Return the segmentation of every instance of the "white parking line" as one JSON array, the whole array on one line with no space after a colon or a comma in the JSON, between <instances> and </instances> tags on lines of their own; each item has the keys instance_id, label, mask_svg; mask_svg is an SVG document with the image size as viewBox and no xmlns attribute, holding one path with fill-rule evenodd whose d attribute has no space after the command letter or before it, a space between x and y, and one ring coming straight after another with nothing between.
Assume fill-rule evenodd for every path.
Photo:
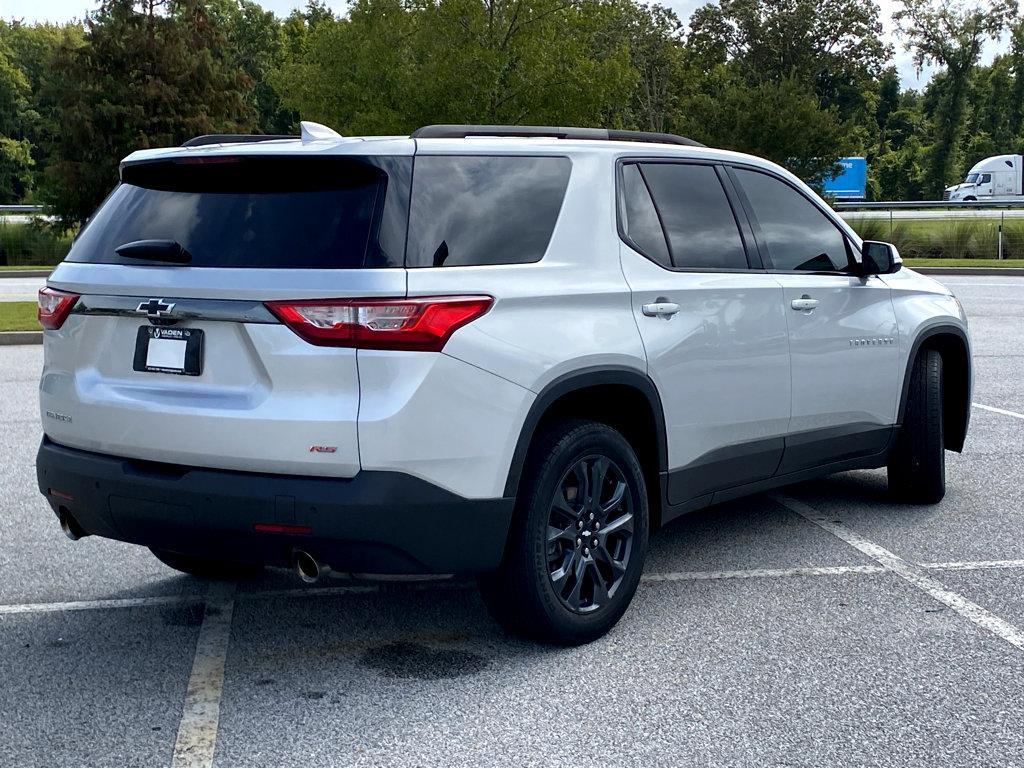
<instances>
[{"instance_id":1,"label":"white parking line","mask_svg":"<svg viewBox=\"0 0 1024 769\"><path fill-rule=\"evenodd\" d=\"M975 561L961 562L942 562L924 563L918 564L922 567L931 570L969 570L992 569L1003 569L1024 568L1024 559L1011 559L1009 560Z\"/></svg>"},{"instance_id":2,"label":"white parking line","mask_svg":"<svg viewBox=\"0 0 1024 769\"><path fill-rule=\"evenodd\" d=\"M856 574L873 574L887 572L886 567L867 564L857 565L706 571L693 571L645 573L642 577L643 582L668 582L743 579L759 579ZM45 603L0 604L0 616L7 615L129 608L197 603L207 600L203 595L177 595L134 598ZM323 597L377 593L396 583L382 582L378 584L329 586L244 592L234 594L235 601L288 597ZM923 569L938 571L953 570L1024 569L1024 559L938 562L911 564ZM403 582L407 589L439 590L446 589L472 589L474 583L454 580Z\"/></svg>"},{"instance_id":3,"label":"white parking line","mask_svg":"<svg viewBox=\"0 0 1024 769\"><path fill-rule=\"evenodd\" d=\"M855 532L833 521L830 517L799 501L782 495L771 495L774 500L837 537L879 563L887 569L970 621L1024 652L1024 632L1018 628L926 575L920 567L911 564L883 547L864 538Z\"/></svg>"},{"instance_id":4,"label":"white parking line","mask_svg":"<svg viewBox=\"0 0 1024 769\"><path fill-rule=\"evenodd\" d=\"M171 767L212 767L216 745L226 657L228 649L234 607L236 587L234 583L213 583L207 595L204 616L197 641L193 665L187 688L172 759Z\"/></svg>"},{"instance_id":5,"label":"white parking line","mask_svg":"<svg viewBox=\"0 0 1024 769\"><path fill-rule=\"evenodd\" d=\"M697 581L704 580L737 579L779 578L786 577L839 575L852 573L863 574L870 574L884 572L884 567L869 565L855 565L853 566L804 567L784 569L762 569L719 571L658 573L644 574L641 579L645 582Z\"/></svg>"},{"instance_id":6,"label":"white parking line","mask_svg":"<svg viewBox=\"0 0 1024 769\"><path fill-rule=\"evenodd\" d=\"M972 403L973 407L996 413L1021 419L1024 419L1024 414L977 403Z\"/></svg>"},{"instance_id":7,"label":"white parking line","mask_svg":"<svg viewBox=\"0 0 1024 769\"><path fill-rule=\"evenodd\" d=\"M203 595L178 595L120 599L105 599L86 601L58 602L48 603L31 603L0 605L0 615L57 612L102 609L131 608L184 603L195 603L203 601Z\"/></svg>"}]
</instances>

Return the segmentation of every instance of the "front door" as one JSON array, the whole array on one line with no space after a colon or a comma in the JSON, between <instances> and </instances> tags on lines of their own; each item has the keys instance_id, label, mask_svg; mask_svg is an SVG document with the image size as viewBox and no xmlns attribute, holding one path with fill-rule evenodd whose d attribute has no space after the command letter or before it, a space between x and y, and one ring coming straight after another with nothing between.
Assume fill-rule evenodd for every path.
<instances>
[{"instance_id":1,"label":"front door","mask_svg":"<svg viewBox=\"0 0 1024 769\"><path fill-rule=\"evenodd\" d=\"M770 261L773 277L782 285L792 364L792 408L786 454L778 473L783 474L885 450L895 419L899 360L896 319L889 288L879 277L863 279L850 274L851 244L826 212L801 191L780 178L750 169L733 169L747 202L762 253Z\"/></svg>"}]
</instances>

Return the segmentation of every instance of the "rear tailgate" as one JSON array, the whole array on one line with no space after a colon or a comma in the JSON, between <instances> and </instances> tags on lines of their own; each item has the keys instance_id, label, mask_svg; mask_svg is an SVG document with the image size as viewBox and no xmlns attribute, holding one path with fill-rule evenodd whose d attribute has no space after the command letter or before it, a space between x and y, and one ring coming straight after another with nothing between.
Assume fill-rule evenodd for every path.
<instances>
[{"instance_id":1,"label":"rear tailgate","mask_svg":"<svg viewBox=\"0 0 1024 769\"><path fill-rule=\"evenodd\" d=\"M277 320L263 302L294 299L405 296L407 279L401 263L407 200L404 158L233 158L203 165L166 161L123 169L123 182L80 235L66 261L50 276L50 287L82 295L61 327L46 332L41 408L45 434L60 444L136 459L238 470L348 477L359 471L357 432L359 388L355 349L311 345Z\"/></svg>"}]
</instances>

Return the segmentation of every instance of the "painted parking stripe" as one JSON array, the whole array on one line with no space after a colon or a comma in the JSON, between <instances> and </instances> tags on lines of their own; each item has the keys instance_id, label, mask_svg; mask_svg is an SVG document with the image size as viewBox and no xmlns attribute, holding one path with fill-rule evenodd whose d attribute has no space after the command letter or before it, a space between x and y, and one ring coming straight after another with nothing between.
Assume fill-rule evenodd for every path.
<instances>
[{"instance_id":1,"label":"painted parking stripe","mask_svg":"<svg viewBox=\"0 0 1024 769\"><path fill-rule=\"evenodd\" d=\"M1016 417L1014 418L1024 419L1024 414L999 408L976 403L971 403L974 407L1007 416Z\"/></svg>"},{"instance_id":2,"label":"painted parking stripe","mask_svg":"<svg viewBox=\"0 0 1024 769\"><path fill-rule=\"evenodd\" d=\"M780 495L770 495L775 501L832 534L879 563L888 570L916 587L971 622L1020 650L1024 652L1024 631L929 577L922 568L911 564L890 551L836 522L819 511L795 499Z\"/></svg>"},{"instance_id":3,"label":"painted parking stripe","mask_svg":"<svg viewBox=\"0 0 1024 769\"><path fill-rule=\"evenodd\" d=\"M886 572L885 567L872 565L835 566L707 571L693 571L645 573L641 579L646 582L664 582L745 579L761 579L852 574L872 574ZM45 603L0 604L0 616L9 615L89 610L100 610L200 603L205 600L203 595L179 595L137 598ZM387 583L367 585L349 585L239 592L235 594L235 601L288 597L322 597L371 594L383 591ZM919 568L938 571L951 570L1024 569L1024 559L936 562L916 564ZM424 581L416 584L402 583L405 589L417 588L427 590L452 589L473 589L473 583L461 581Z\"/></svg>"},{"instance_id":4,"label":"painted parking stripe","mask_svg":"<svg viewBox=\"0 0 1024 769\"><path fill-rule=\"evenodd\" d=\"M696 581L705 580L780 578L789 577L841 575L846 574L869 574L885 572L884 567L871 565L855 565L853 566L804 567L784 569L764 569L658 573L644 574L641 580L647 582Z\"/></svg>"},{"instance_id":5,"label":"painted parking stripe","mask_svg":"<svg viewBox=\"0 0 1024 769\"><path fill-rule=\"evenodd\" d=\"M973 570L996 569L1007 569L1024 568L1024 559L1010 559L1008 560L974 561L960 562L942 562L924 563L918 564L924 568L931 570Z\"/></svg>"},{"instance_id":6,"label":"painted parking stripe","mask_svg":"<svg viewBox=\"0 0 1024 769\"><path fill-rule=\"evenodd\" d=\"M193 665L187 687L183 708L173 752L171 767L212 767L216 745L226 658L228 649L235 599L236 587L234 583L212 583L206 598L206 607L196 646Z\"/></svg>"},{"instance_id":7,"label":"painted parking stripe","mask_svg":"<svg viewBox=\"0 0 1024 769\"><path fill-rule=\"evenodd\" d=\"M0 615L6 615L106 609L133 608L188 603L198 603L204 600L203 595L177 595L119 599L105 599L82 601L42 603L29 603L0 605Z\"/></svg>"}]
</instances>

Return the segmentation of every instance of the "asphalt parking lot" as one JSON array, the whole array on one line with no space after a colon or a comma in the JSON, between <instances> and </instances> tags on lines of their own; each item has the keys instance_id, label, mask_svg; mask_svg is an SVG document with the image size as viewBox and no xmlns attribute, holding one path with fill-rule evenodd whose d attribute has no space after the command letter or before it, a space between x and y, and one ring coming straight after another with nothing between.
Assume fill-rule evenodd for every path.
<instances>
[{"instance_id":1,"label":"asphalt parking lot","mask_svg":"<svg viewBox=\"0 0 1024 769\"><path fill-rule=\"evenodd\" d=\"M1024 278L973 276L943 278L959 295L971 317L976 378L971 430L964 455L948 454L948 496L936 507L904 507L888 501L884 471L847 473L693 514L665 528L653 539L644 584L625 619L603 640L579 649L551 649L507 638L490 620L472 586L458 582L366 585L337 580L308 589L288 572L271 572L254 583L208 584L166 569L142 548L92 538L70 543L35 487L34 456L40 435L36 391L42 355L40 346L0 347L0 765L323 765L330 764L631 765L1022 765L1024 757Z\"/></svg>"}]
</instances>

